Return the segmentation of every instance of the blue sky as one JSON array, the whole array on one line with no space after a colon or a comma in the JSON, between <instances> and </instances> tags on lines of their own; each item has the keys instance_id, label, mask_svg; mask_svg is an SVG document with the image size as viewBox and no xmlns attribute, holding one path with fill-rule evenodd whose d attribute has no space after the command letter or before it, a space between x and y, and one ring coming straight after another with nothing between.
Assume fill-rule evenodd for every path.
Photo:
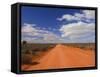
<instances>
[{"instance_id":1,"label":"blue sky","mask_svg":"<svg viewBox=\"0 0 100 77\"><path fill-rule=\"evenodd\" d=\"M74 9L70 9L52 8L36 7L30 7L22 6L21 11L21 20L22 24L21 22L22 28L22 40L25 40L29 42L38 43L65 43L69 42L70 43L78 43L83 42L81 43L88 42L93 42L95 41L94 37L95 39L95 30L94 32L95 24L95 11L93 10L88 10ZM83 28L83 32L82 30Z\"/></svg>"}]
</instances>

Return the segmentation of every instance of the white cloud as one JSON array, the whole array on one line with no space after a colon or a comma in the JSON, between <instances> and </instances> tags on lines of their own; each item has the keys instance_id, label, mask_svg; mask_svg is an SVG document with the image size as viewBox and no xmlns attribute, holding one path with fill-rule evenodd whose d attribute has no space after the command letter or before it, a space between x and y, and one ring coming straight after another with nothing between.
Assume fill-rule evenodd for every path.
<instances>
[{"instance_id":1,"label":"white cloud","mask_svg":"<svg viewBox=\"0 0 100 77\"><path fill-rule=\"evenodd\" d=\"M80 10L80 13L74 12L76 13L72 14L67 13L63 15L59 18L57 18L57 20L62 21L62 20L66 20L67 22L72 21L76 21L76 23L72 22L68 24L62 25L60 29L59 30L61 33L61 39L68 42L68 41L71 42L94 42L95 40L95 22L94 24L95 20L95 11L93 10Z\"/></svg>"},{"instance_id":2,"label":"white cloud","mask_svg":"<svg viewBox=\"0 0 100 77\"><path fill-rule=\"evenodd\" d=\"M25 25L30 26L30 25L34 27L35 26L37 25L35 24L31 24L25 23L22 25Z\"/></svg>"},{"instance_id":3,"label":"white cloud","mask_svg":"<svg viewBox=\"0 0 100 77\"><path fill-rule=\"evenodd\" d=\"M88 19L94 19L95 17L95 11L91 10L83 10L83 12L84 16Z\"/></svg>"},{"instance_id":4,"label":"white cloud","mask_svg":"<svg viewBox=\"0 0 100 77\"><path fill-rule=\"evenodd\" d=\"M62 21L62 20L73 21L74 20L79 21L83 20L90 21L91 19L95 19L95 11L91 10L83 10L82 13L75 13L74 15L68 14L67 13L62 16L63 17L57 18L57 20Z\"/></svg>"},{"instance_id":5,"label":"white cloud","mask_svg":"<svg viewBox=\"0 0 100 77\"><path fill-rule=\"evenodd\" d=\"M22 30L20 31L22 31L22 35L26 35L30 36L34 35L38 35L38 30L31 26L33 25L30 24L24 24L24 26L22 26Z\"/></svg>"},{"instance_id":6,"label":"white cloud","mask_svg":"<svg viewBox=\"0 0 100 77\"><path fill-rule=\"evenodd\" d=\"M43 29L30 25L32 24L28 25L30 24L22 26L22 40L25 40L29 42L40 43L59 43L57 42L62 43L70 42L68 43L75 42L94 42L95 38L95 24L93 23L89 23L79 22L77 23L72 23L64 25L62 25L62 27L58 30L61 32L61 36L59 36L55 34L54 33L47 30L45 30L42 28Z\"/></svg>"},{"instance_id":7,"label":"white cloud","mask_svg":"<svg viewBox=\"0 0 100 77\"><path fill-rule=\"evenodd\" d=\"M61 21L64 20L64 19L69 21L74 19L75 20L76 19L73 15L67 14L63 15L61 18L57 18L57 20Z\"/></svg>"},{"instance_id":8,"label":"white cloud","mask_svg":"<svg viewBox=\"0 0 100 77\"><path fill-rule=\"evenodd\" d=\"M76 40L78 39L78 41L84 38L86 40L90 38L91 38L91 36L95 37L95 24L94 23L90 23L78 22L79 23L75 23L67 24L62 26L59 31L62 33L61 36L62 38L66 38L65 37L75 41ZM95 38L90 39L92 40Z\"/></svg>"},{"instance_id":9,"label":"white cloud","mask_svg":"<svg viewBox=\"0 0 100 77\"><path fill-rule=\"evenodd\" d=\"M22 40L30 41L33 42L31 41L36 42L36 41L39 42L48 42L56 40L58 37L57 35L49 31L36 27L35 27L30 24L24 24L24 26L22 26ZM37 37L42 37L40 39Z\"/></svg>"}]
</instances>

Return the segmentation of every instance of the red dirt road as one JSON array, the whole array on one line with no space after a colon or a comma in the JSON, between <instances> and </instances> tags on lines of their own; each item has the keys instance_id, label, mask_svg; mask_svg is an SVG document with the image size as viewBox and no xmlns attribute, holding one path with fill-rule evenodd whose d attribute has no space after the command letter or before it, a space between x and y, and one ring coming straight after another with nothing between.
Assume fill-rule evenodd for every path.
<instances>
[{"instance_id":1,"label":"red dirt road","mask_svg":"<svg viewBox=\"0 0 100 77\"><path fill-rule=\"evenodd\" d=\"M67 68L83 67L88 67L95 66L95 52L91 50L85 50L78 48L71 47L69 46L62 45L58 44L60 45L56 45L56 47L51 50L37 62L39 62L39 64L30 66L26 69L22 69L25 70L37 70L48 69Z\"/></svg>"}]
</instances>

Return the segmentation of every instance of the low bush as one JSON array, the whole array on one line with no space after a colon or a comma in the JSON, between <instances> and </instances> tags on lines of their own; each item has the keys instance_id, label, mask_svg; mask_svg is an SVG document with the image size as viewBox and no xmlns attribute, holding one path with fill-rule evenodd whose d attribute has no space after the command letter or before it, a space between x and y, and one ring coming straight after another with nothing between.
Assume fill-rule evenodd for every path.
<instances>
[{"instance_id":1,"label":"low bush","mask_svg":"<svg viewBox=\"0 0 100 77\"><path fill-rule=\"evenodd\" d=\"M21 60L22 64L32 64L32 56L33 58L32 54L22 54L21 56Z\"/></svg>"}]
</instances>

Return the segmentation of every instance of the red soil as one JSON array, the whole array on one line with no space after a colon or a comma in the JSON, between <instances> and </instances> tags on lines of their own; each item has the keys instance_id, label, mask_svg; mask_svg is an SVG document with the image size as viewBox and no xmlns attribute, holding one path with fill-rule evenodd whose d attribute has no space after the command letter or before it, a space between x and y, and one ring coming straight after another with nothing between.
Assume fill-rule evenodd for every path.
<instances>
[{"instance_id":1,"label":"red soil","mask_svg":"<svg viewBox=\"0 0 100 77\"><path fill-rule=\"evenodd\" d=\"M57 46L51 50L47 53L39 60L38 59L39 64L35 65L27 66L27 68L21 70L25 70L23 71L28 70L26 71L31 70L35 70L50 69L55 69L59 68L57 69L62 68L74 68L78 67L76 68L81 67L90 67L95 66L95 52L91 50L84 50L82 49L69 46L62 45L58 44L59 45L55 45Z\"/></svg>"}]
</instances>

